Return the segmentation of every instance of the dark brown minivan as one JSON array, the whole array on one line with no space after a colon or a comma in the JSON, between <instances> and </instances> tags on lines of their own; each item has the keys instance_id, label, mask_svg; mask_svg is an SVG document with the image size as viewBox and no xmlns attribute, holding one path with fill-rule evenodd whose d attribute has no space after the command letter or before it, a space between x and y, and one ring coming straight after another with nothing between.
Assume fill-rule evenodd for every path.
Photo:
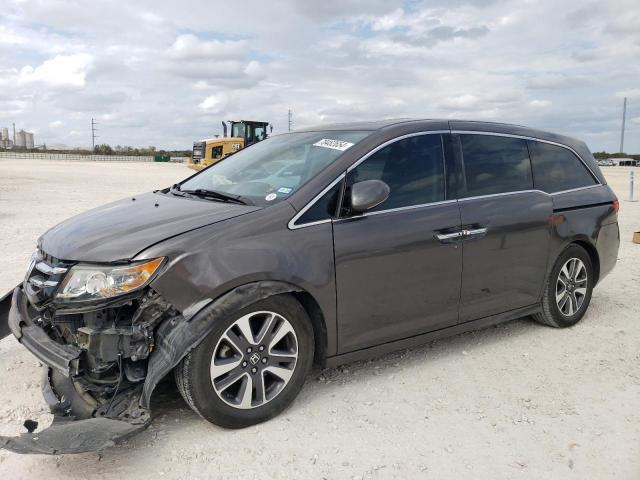
<instances>
[{"instance_id":1,"label":"dark brown minivan","mask_svg":"<svg viewBox=\"0 0 640 480\"><path fill-rule=\"evenodd\" d=\"M129 198L83 213L52 228L41 237L23 283L2 301L0 334L12 334L47 366L43 392L56 418L49 429L26 433L14 438L0 437L0 446L17 452L62 453L103 449L150 424L150 399L157 384L173 372L177 387L190 406L205 419L231 429L270 419L287 407L299 392L313 363L331 366L527 315L556 328L577 324L588 307L593 287L615 266L618 248L617 200L583 141L518 126L466 121L410 120L326 126L275 136L242 151L169 188Z\"/></svg>"}]
</instances>

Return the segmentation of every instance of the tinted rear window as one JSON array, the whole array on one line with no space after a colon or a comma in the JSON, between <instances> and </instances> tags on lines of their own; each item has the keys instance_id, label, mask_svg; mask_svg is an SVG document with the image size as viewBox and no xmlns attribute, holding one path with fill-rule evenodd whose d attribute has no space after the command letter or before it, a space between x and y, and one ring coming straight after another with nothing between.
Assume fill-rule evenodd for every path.
<instances>
[{"instance_id":1,"label":"tinted rear window","mask_svg":"<svg viewBox=\"0 0 640 480\"><path fill-rule=\"evenodd\" d=\"M597 183L579 158L569 150L563 147L535 141L528 141L533 169L535 187L548 193L552 193L577 188L594 185Z\"/></svg>"},{"instance_id":2,"label":"tinted rear window","mask_svg":"<svg viewBox=\"0 0 640 480\"><path fill-rule=\"evenodd\" d=\"M461 141L466 187L466 197L502 193L533 189L531 166L526 141L521 139L488 135L463 134L459 136Z\"/></svg>"}]
</instances>

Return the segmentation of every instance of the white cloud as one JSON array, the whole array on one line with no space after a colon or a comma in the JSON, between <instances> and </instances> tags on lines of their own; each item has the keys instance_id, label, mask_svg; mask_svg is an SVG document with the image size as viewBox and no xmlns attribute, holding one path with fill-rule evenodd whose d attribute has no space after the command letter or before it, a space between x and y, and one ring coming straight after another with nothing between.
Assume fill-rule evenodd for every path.
<instances>
[{"instance_id":1,"label":"white cloud","mask_svg":"<svg viewBox=\"0 0 640 480\"><path fill-rule=\"evenodd\" d=\"M215 94L205 98L199 105L201 109L210 113L218 114L223 112L228 102L228 100L224 95L220 94Z\"/></svg>"},{"instance_id":2,"label":"white cloud","mask_svg":"<svg viewBox=\"0 0 640 480\"><path fill-rule=\"evenodd\" d=\"M35 68L29 65L23 67L20 71L18 81L21 84L29 84L38 83L45 84L56 87L81 87L85 86L86 80L86 76L91 66L93 58L90 54L79 53L71 55L58 55L51 59L45 61L40 65Z\"/></svg>"},{"instance_id":3,"label":"white cloud","mask_svg":"<svg viewBox=\"0 0 640 480\"><path fill-rule=\"evenodd\" d=\"M276 132L286 131L287 109L293 109L295 128L319 123L395 117L463 117L519 123L584 138L594 150L617 148L622 96L628 96L629 119L639 118L638 63L640 56L640 5L637 0L585 3L579 0L522 2L515 0L433 0L427 1L375 0L349 0L245 2L228 9L228 2L192 0L187 3L113 0L88 3L77 0L33 0L11 4L9 13L0 13L0 126L14 122L43 132L37 143L86 143L91 117L100 119L100 142L125 145L190 146L192 141L218 132L222 118L249 117L272 122ZM640 152L640 124L630 119L627 133L629 150Z\"/></svg>"},{"instance_id":4,"label":"white cloud","mask_svg":"<svg viewBox=\"0 0 640 480\"><path fill-rule=\"evenodd\" d=\"M63 124L64 123L60 120L56 120L49 123L49 125L50 128L58 128L62 126Z\"/></svg>"},{"instance_id":5,"label":"white cloud","mask_svg":"<svg viewBox=\"0 0 640 480\"><path fill-rule=\"evenodd\" d=\"M200 39L192 34L185 34L177 37L175 41L167 50L167 55L171 58L179 60L194 60L213 61L221 59L236 59L245 55L248 48L248 42L242 40L238 41L220 41L216 40L208 41Z\"/></svg>"}]
</instances>

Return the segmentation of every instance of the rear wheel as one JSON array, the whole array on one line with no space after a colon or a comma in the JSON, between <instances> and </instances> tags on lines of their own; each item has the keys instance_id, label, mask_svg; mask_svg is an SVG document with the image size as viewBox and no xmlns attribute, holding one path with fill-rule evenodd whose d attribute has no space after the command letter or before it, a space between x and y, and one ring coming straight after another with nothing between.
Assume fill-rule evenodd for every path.
<instances>
[{"instance_id":1,"label":"rear wheel","mask_svg":"<svg viewBox=\"0 0 640 480\"><path fill-rule=\"evenodd\" d=\"M542 312L533 316L538 322L558 328L571 326L577 323L584 315L590 302L594 281L593 266L590 257L583 247L573 244L564 250L557 260L547 280L542 300Z\"/></svg>"},{"instance_id":2,"label":"rear wheel","mask_svg":"<svg viewBox=\"0 0 640 480\"><path fill-rule=\"evenodd\" d=\"M305 310L292 296L280 295L257 302L221 321L199 346L189 353L176 368L176 380L181 393L189 405L206 420L226 428L239 428L255 424L271 418L286 408L300 391L312 363L314 352L313 330Z\"/></svg>"}]
</instances>

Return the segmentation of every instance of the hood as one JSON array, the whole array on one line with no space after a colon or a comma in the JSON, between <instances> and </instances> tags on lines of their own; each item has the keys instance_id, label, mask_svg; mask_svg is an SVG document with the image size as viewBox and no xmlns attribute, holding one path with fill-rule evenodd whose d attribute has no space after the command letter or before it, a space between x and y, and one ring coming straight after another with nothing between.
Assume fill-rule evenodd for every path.
<instances>
[{"instance_id":1,"label":"hood","mask_svg":"<svg viewBox=\"0 0 640 480\"><path fill-rule=\"evenodd\" d=\"M66 220L47 231L38 241L39 248L49 255L61 260L96 262L111 262L130 259L146 248L158 242L191 230L255 211L261 208L228 203L179 197L171 195L149 193L117 201L91 210Z\"/></svg>"}]
</instances>

